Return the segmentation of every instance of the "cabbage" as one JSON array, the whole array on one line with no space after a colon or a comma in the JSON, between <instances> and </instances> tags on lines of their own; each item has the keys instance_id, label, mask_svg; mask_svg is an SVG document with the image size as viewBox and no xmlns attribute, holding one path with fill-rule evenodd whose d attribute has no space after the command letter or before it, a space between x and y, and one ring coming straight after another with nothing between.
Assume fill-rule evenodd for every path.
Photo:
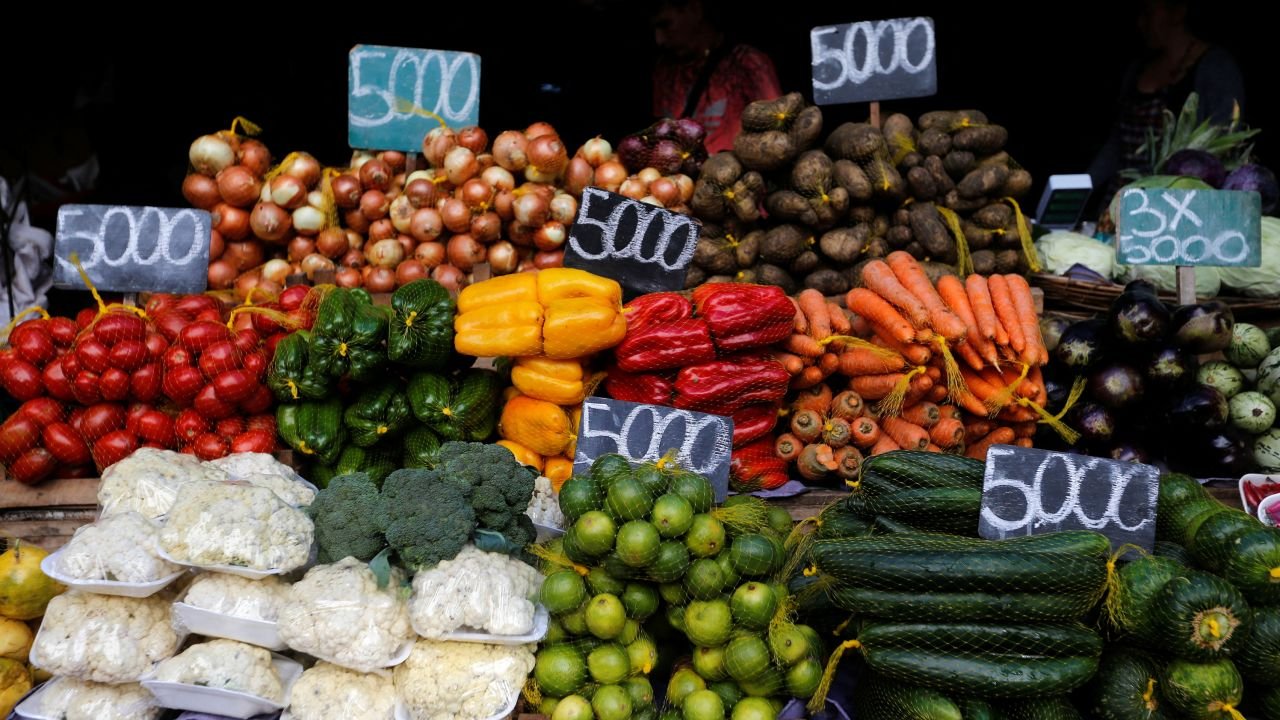
<instances>
[{"instance_id":1,"label":"cabbage","mask_svg":"<svg viewBox=\"0 0 1280 720\"><path fill-rule=\"evenodd\" d=\"M1122 273L1126 281L1138 279L1146 280L1156 285L1159 290L1170 293L1177 293L1176 266L1164 265L1132 265L1123 267ZM1214 297L1219 293L1222 283L1221 272L1224 268L1201 266L1195 268L1196 288L1196 296L1202 298Z\"/></svg>"},{"instance_id":2,"label":"cabbage","mask_svg":"<svg viewBox=\"0 0 1280 720\"><path fill-rule=\"evenodd\" d=\"M1224 284L1239 291L1243 295L1251 297L1273 297L1280 296L1280 218L1263 216L1261 222L1261 266L1256 268L1233 267L1220 269L1221 280Z\"/></svg>"},{"instance_id":3,"label":"cabbage","mask_svg":"<svg viewBox=\"0 0 1280 720\"><path fill-rule=\"evenodd\" d=\"M1036 243L1042 263L1048 272L1055 274L1064 274L1073 264L1081 264L1106 278L1111 278L1115 267L1115 251L1112 246L1081 234L1070 232L1054 232L1043 236Z\"/></svg>"}]
</instances>

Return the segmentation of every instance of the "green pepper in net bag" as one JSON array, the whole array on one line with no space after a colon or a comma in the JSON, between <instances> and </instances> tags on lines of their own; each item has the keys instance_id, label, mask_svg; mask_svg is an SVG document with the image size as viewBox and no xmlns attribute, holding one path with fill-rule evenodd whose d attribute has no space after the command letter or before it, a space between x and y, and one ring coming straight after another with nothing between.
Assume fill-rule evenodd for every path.
<instances>
[{"instance_id":1,"label":"green pepper in net bag","mask_svg":"<svg viewBox=\"0 0 1280 720\"><path fill-rule=\"evenodd\" d=\"M442 441L436 433L426 426L419 425L410 429L403 438L403 467L410 468L434 468L438 462Z\"/></svg>"},{"instance_id":2,"label":"green pepper in net bag","mask_svg":"<svg viewBox=\"0 0 1280 720\"><path fill-rule=\"evenodd\" d=\"M310 364L309 349L311 333L304 330L299 330L285 337L277 344L267 377L267 384L277 399L282 402L296 402L300 400L322 399L329 393L329 379L317 373Z\"/></svg>"},{"instance_id":3,"label":"green pepper in net bag","mask_svg":"<svg viewBox=\"0 0 1280 720\"><path fill-rule=\"evenodd\" d=\"M338 459L347 437L346 429L343 423L343 409L340 399L334 398L328 400L303 402L296 405L281 405L277 410L277 428L280 435L292 448L325 464L332 463Z\"/></svg>"},{"instance_id":4,"label":"green pepper in net bag","mask_svg":"<svg viewBox=\"0 0 1280 720\"><path fill-rule=\"evenodd\" d=\"M354 445L347 445L342 451L336 462L330 465L318 464L313 467L309 476L318 487L326 488L333 477L358 472L364 473L379 487L387 475L400 467L398 453L388 447L365 448Z\"/></svg>"},{"instance_id":5,"label":"green pepper in net bag","mask_svg":"<svg viewBox=\"0 0 1280 720\"><path fill-rule=\"evenodd\" d=\"M429 373L418 373L410 379L407 393L414 415L429 428L446 440L482 442L488 439L496 428L498 407L501 393L501 380L494 371L480 369L471 369L451 378Z\"/></svg>"},{"instance_id":6,"label":"green pepper in net bag","mask_svg":"<svg viewBox=\"0 0 1280 720\"><path fill-rule=\"evenodd\" d=\"M428 370L441 370L447 365L453 351L455 302L446 289L438 282L424 278L409 283L396 290L391 301L392 317L389 323L387 342L388 356L393 362Z\"/></svg>"},{"instance_id":7,"label":"green pepper in net bag","mask_svg":"<svg viewBox=\"0 0 1280 720\"><path fill-rule=\"evenodd\" d=\"M413 416L406 396L391 382L365 391L359 397L344 413L344 421L354 445L362 447L371 447L383 439L395 437L407 427Z\"/></svg>"},{"instance_id":8,"label":"green pepper in net bag","mask_svg":"<svg viewBox=\"0 0 1280 720\"><path fill-rule=\"evenodd\" d=\"M320 305L310 341L310 363L317 372L334 379L347 375L358 381L377 380L386 359L386 352L383 346L388 327L387 310L372 304L367 293L338 288L329 292Z\"/></svg>"}]
</instances>

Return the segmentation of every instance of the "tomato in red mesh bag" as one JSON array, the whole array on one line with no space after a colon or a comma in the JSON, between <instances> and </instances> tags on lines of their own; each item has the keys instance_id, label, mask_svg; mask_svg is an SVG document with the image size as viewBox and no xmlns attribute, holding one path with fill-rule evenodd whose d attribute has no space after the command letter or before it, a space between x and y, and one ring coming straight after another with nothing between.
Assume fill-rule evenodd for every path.
<instances>
[{"instance_id":1,"label":"tomato in red mesh bag","mask_svg":"<svg viewBox=\"0 0 1280 720\"><path fill-rule=\"evenodd\" d=\"M730 469L730 488L738 492L750 492L775 489L788 482L787 463L776 456L773 438L766 437L732 451Z\"/></svg>"},{"instance_id":2,"label":"tomato in red mesh bag","mask_svg":"<svg viewBox=\"0 0 1280 720\"><path fill-rule=\"evenodd\" d=\"M146 311L160 332L171 342L175 340L184 327L194 322L200 321L223 322L222 304L215 298L207 295L192 295L178 296L163 294L152 295L146 306Z\"/></svg>"},{"instance_id":3,"label":"tomato in red mesh bag","mask_svg":"<svg viewBox=\"0 0 1280 720\"><path fill-rule=\"evenodd\" d=\"M91 405L101 401L118 402L133 400L148 402L156 400L160 394L161 364L168 345L164 337L145 321L131 312L120 310L113 310L99 316L85 328L75 342L72 351L62 357L58 368L46 368L42 378L51 395L65 397L68 385L71 398L83 405Z\"/></svg>"}]
</instances>

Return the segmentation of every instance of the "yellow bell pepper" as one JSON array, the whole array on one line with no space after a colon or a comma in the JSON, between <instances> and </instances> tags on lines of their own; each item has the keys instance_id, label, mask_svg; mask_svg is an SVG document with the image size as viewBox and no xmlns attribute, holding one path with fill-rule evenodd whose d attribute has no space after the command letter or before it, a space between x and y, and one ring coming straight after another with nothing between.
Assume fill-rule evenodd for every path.
<instances>
[{"instance_id":1,"label":"yellow bell pepper","mask_svg":"<svg viewBox=\"0 0 1280 720\"><path fill-rule=\"evenodd\" d=\"M538 287L538 280L535 273L517 273L496 277L468 286L461 291L457 299L457 313L464 314L485 307L522 302L539 302Z\"/></svg>"},{"instance_id":2,"label":"yellow bell pepper","mask_svg":"<svg viewBox=\"0 0 1280 720\"><path fill-rule=\"evenodd\" d=\"M571 427L569 414L558 405L526 396L518 396L507 402L503 409L499 424L499 431L502 437L519 444L540 455L551 456L563 454L574 438L575 428Z\"/></svg>"},{"instance_id":3,"label":"yellow bell pepper","mask_svg":"<svg viewBox=\"0 0 1280 720\"><path fill-rule=\"evenodd\" d=\"M543 473L551 482L553 489L558 493L565 482L572 476L573 470L573 461L570 457L559 456L545 458Z\"/></svg>"},{"instance_id":4,"label":"yellow bell pepper","mask_svg":"<svg viewBox=\"0 0 1280 720\"><path fill-rule=\"evenodd\" d=\"M626 322L620 308L593 297L583 297L557 300L547 305L543 329L543 352L548 358L565 359L581 357L615 346L621 342L626 332Z\"/></svg>"},{"instance_id":5,"label":"yellow bell pepper","mask_svg":"<svg viewBox=\"0 0 1280 720\"><path fill-rule=\"evenodd\" d=\"M559 300L575 298L595 298L615 307L621 307L622 293L619 283L611 279L595 275L584 270L569 268L550 268L539 271L536 278L538 299L545 307Z\"/></svg>"},{"instance_id":6,"label":"yellow bell pepper","mask_svg":"<svg viewBox=\"0 0 1280 720\"><path fill-rule=\"evenodd\" d=\"M486 306L460 314L455 319L455 348L459 353L481 357L507 356L512 357L539 355L542 350L543 307L536 302L526 301Z\"/></svg>"},{"instance_id":7,"label":"yellow bell pepper","mask_svg":"<svg viewBox=\"0 0 1280 720\"><path fill-rule=\"evenodd\" d=\"M518 462L524 465L534 468L537 472L542 473L544 465L542 456L522 445L513 441L504 439L497 442L496 444L506 448L512 452Z\"/></svg>"},{"instance_id":8,"label":"yellow bell pepper","mask_svg":"<svg viewBox=\"0 0 1280 720\"><path fill-rule=\"evenodd\" d=\"M511 374L512 383L525 395L559 405L572 405L581 403L585 395L584 377L585 373L581 362L577 359L567 360L556 360L545 358L519 358L514 363Z\"/></svg>"}]
</instances>

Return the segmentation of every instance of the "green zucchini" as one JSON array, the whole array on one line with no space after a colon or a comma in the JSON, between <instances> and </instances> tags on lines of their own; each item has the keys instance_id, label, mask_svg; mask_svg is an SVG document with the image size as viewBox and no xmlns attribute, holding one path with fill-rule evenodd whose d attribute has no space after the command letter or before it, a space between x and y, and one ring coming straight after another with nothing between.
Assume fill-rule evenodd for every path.
<instances>
[{"instance_id":1,"label":"green zucchini","mask_svg":"<svg viewBox=\"0 0 1280 720\"><path fill-rule=\"evenodd\" d=\"M858 615L896 621L953 622L985 621L1058 622L1076 620L1088 613L1098 600L1095 593L1066 592L1022 593L943 592L914 590L880 590L861 587L843 587L828 590L827 594L835 605Z\"/></svg>"},{"instance_id":2,"label":"green zucchini","mask_svg":"<svg viewBox=\"0 0 1280 720\"><path fill-rule=\"evenodd\" d=\"M1097 656L1039 657L1024 657L893 648L872 649L864 646L862 652L869 667L895 680L917 684L951 693L975 694L992 698L1017 698L1066 693L1084 684L1097 670Z\"/></svg>"},{"instance_id":3,"label":"green zucchini","mask_svg":"<svg viewBox=\"0 0 1280 720\"><path fill-rule=\"evenodd\" d=\"M1167 513L1178 507L1196 500L1210 498L1207 492L1199 482L1188 475L1177 473L1171 473L1161 476L1158 492L1157 516Z\"/></svg>"},{"instance_id":4,"label":"green zucchini","mask_svg":"<svg viewBox=\"0 0 1280 720\"><path fill-rule=\"evenodd\" d=\"M1262 689L1257 693L1256 706L1261 715L1262 720L1280 720L1280 686Z\"/></svg>"},{"instance_id":5,"label":"green zucchini","mask_svg":"<svg viewBox=\"0 0 1280 720\"><path fill-rule=\"evenodd\" d=\"M918 528L956 534L976 536L982 500L982 489L978 488L940 488L904 489L891 493L867 495L867 510L875 514L905 521Z\"/></svg>"},{"instance_id":6,"label":"green zucchini","mask_svg":"<svg viewBox=\"0 0 1280 720\"><path fill-rule=\"evenodd\" d=\"M934 488L982 488L984 480L985 463L956 455L916 451L894 451L865 459L860 468L860 482L883 480L897 487L921 489Z\"/></svg>"},{"instance_id":7,"label":"green zucchini","mask_svg":"<svg viewBox=\"0 0 1280 720\"><path fill-rule=\"evenodd\" d=\"M1228 509L1213 498L1203 498L1178 506L1163 515L1157 512L1157 538L1178 543L1188 547L1200 525L1212 515Z\"/></svg>"},{"instance_id":8,"label":"green zucchini","mask_svg":"<svg viewBox=\"0 0 1280 720\"><path fill-rule=\"evenodd\" d=\"M959 707L947 696L934 690L918 687L913 687L868 673L859 684L855 699L856 716L862 720L965 720Z\"/></svg>"},{"instance_id":9,"label":"green zucchini","mask_svg":"<svg viewBox=\"0 0 1280 720\"><path fill-rule=\"evenodd\" d=\"M891 648L954 653L984 654L990 656L1061 657L1077 655L1092 656L1096 661L1102 650L1102 639L1097 633L1080 623L1049 624L995 625L972 623L868 623L857 636L864 650L871 648Z\"/></svg>"},{"instance_id":10,"label":"green zucchini","mask_svg":"<svg viewBox=\"0 0 1280 720\"><path fill-rule=\"evenodd\" d=\"M1166 584L1175 577L1183 576L1189 572L1185 567L1170 558L1158 556L1145 556L1119 567L1113 592L1108 593L1106 600L1106 614L1113 627L1122 633L1145 638L1151 634L1147 628L1152 619L1150 608Z\"/></svg>"},{"instance_id":11,"label":"green zucchini","mask_svg":"<svg viewBox=\"0 0 1280 720\"><path fill-rule=\"evenodd\" d=\"M1151 656L1132 649L1118 647L1109 649L1103 655L1097 675L1083 693L1082 700L1086 703L1091 717L1101 720L1168 720L1171 716L1160 694L1159 665Z\"/></svg>"},{"instance_id":12,"label":"green zucchini","mask_svg":"<svg viewBox=\"0 0 1280 720\"><path fill-rule=\"evenodd\" d=\"M1192 559L1188 550L1183 546L1177 543L1168 541L1158 540L1154 543L1152 554L1159 557L1165 557L1173 560L1177 562L1181 565L1188 566L1192 564Z\"/></svg>"},{"instance_id":13,"label":"green zucchini","mask_svg":"<svg viewBox=\"0 0 1280 720\"><path fill-rule=\"evenodd\" d=\"M874 519L874 515L866 511L865 498L860 492L854 492L849 494L842 500L836 504L850 515L864 519L869 521Z\"/></svg>"},{"instance_id":14,"label":"green zucchini","mask_svg":"<svg viewBox=\"0 0 1280 720\"><path fill-rule=\"evenodd\" d=\"M972 698L965 698L960 701L960 705L963 717L963 720L1002 720L1001 716L997 710L984 700Z\"/></svg>"},{"instance_id":15,"label":"green zucchini","mask_svg":"<svg viewBox=\"0 0 1280 720\"><path fill-rule=\"evenodd\" d=\"M1236 538L1233 554L1227 563L1223 574L1249 601L1258 605L1280 605L1280 528L1262 528Z\"/></svg>"},{"instance_id":16,"label":"green zucchini","mask_svg":"<svg viewBox=\"0 0 1280 720\"><path fill-rule=\"evenodd\" d=\"M872 525L871 521L853 513L843 503L836 503L824 509L817 518L817 528L814 534L816 539L830 539L862 536L870 533Z\"/></svg>"},{"instance_id":17,"label":"green zucchini","mask_svg":"<svg viewBox=\"0 0 1280 720\"><path fill-rule=\"evenodd\" d=\"M1065 697L1050 697L1008 702L1002 707L1004 720L1081 720L1081 715L1069 699Z\"/></svg>"},{"instance_id":18,"label":"green zucchini","mask_svg":"<svg viewBox=\"0 0 1280 720\"><path fill-rule=\"evenodd\" d=\"M1233 659L1245 679L1252 683L1271 685L1280 685L1280 607L1255 608L1253 630L1244 646Z\"/></svg>"},{"instance_id":19,"label":"green zucchini","mask_svg":"<svg viewBox=\"0 0 1280 720\"><path fill-rule=\"evenodd\" d=\"M929 534L951 537L945 533L934 533L928 530L914 526L887 516L875 516L873 524L873 532L882 535L906 534L916 536Z\"/></svg>"},{"instance_id":20,"label":"green zucchini","mask_svg":"<svg viewBox=\"0 0 1280 720\"><path fill-rule=\"evenodd\" d=\"M1212 514L1200 524L1188 548L1191 556L1196 564L1203 569L1219 574L1234 553L1234 541L1242 535L1262 527L1257 519L1242 511L1224 509L1224 511Z\"/></svg>"},{"instance_id":21,"label":"green zucchini","mask_svg":"<svg viewBox=\"0 0 1280 720\"><path fill-rule=\"evenodd\" d=\"M1024 552L1045 554L1084 555L1098 555L1109 558L1111 551L1111 541L1099 533L1086 530L1071 530L1037 535L1020 536L1001 540L991 540L942 534L906 534L845 539L820 543L835 547L841 546L854 551L874 552L925 549L965 551L987 551L993 549L1006 549L1012 552Z\"/></svg>"},{"instance_id":22,"label":"green zucchini","mask_svg":"<svg viewBox=\"0 0 1280 720\"><path fill-rule=\"evenodd\" d=\"M1187 575L1169 580L1156 596L1149 608L1150 622L1145 624L1143 639L1159 649L1181 659L1204 662L1228 656L1243 647L1253 626L1252 612L1244 597L1229 583L1213 575L1198 571L1190 571Z\"/></svg>"},{"instance_id":23,"label":"green zucchini","mask_svg":"<svg viewBox=\"0 0 1280 720\"><path fill-rule=\"evenodd\" d=\"M1233 720L1233 711L1241 701L1243 693L1243 680L1231 660L1225 658L1209 663L1195 663L1183 660L1173 660L1166 667L1162 676L1161 689L1171 707L1191 720Z\"/></svg>"}]
</instances>

